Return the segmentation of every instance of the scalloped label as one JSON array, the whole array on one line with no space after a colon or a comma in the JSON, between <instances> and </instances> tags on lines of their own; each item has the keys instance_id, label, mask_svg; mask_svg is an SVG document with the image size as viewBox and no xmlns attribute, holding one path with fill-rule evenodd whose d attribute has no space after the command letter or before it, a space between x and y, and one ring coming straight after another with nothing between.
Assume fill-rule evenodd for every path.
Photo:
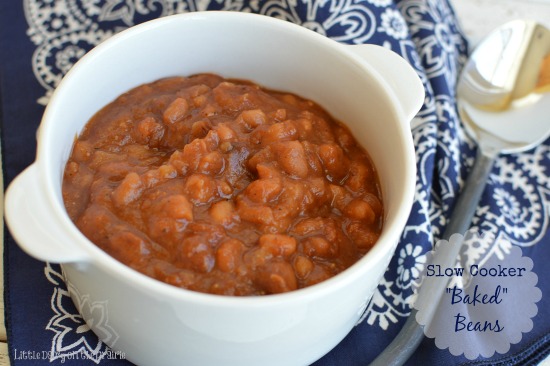
<instances>
[{"instance_id":1,"label":"scalloped label","mask_svg":"<svg viewBox=\"0 0 550 366\"><path fill-rule=\"evenodd\" d=\"M449 350L455 356L464 355L469 361L481 357L487 358L493 356L495 352L505 355L510 349L510 345L520 342L523 333L531 331L533 327L532 319L538 312L537 302L542 298L542 291L537 287L538 277L533 271L533 261L528 257L523 256L520 248L515 246L503 255L491 255L482 262L474 261L466 256L467 247L481 241L495 240L487 236L480 236L470 232L465 236L454 234L448 241L442 240L437 243L434 250L427 254L426 265L421 275L422 284L414 307L417 311L416 320L423 326L425 335L434 339L436 347ZM451 255L456 261L446 259Z\"/></svg>"}]
</instances>

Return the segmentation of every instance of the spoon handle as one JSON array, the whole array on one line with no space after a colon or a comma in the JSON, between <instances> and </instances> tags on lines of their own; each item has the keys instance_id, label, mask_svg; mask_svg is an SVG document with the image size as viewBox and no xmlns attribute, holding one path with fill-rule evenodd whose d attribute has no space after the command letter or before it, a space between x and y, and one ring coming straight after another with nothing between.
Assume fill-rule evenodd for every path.
<instances>
[{"instance_id":1,"label":"spoon handle","mask_svg":"<svg viewBox=\"0 0 550 366\"><path fill-rule=\"evenodd\" d=\"M495 160L498 154L493 152L489 153L478 147L476 159L473 167L469 175L462 191L458 197L448 223L441 239L448 240L453 234L457 233L462 235L466 233L470 226L482 194L484 190Z\"/></svg>"},{"instance_id":2,"label":"spoon handle","mask_svg":"<svg viewBox=\"0 0 550 366\"><path fill-rule=\"evenodd\" d=\"M476 159L475 163L468 177L463 189L458 198L442 238L446 240L456 233L465 234L469 228L478 204L487 182L488 178L497 155L495 152L484 152L482 148L478 148ZM404 364L416 350L422 341L424 337L423 329L416 320L417 309L412 309L408 319L399 333L394 339L374 361L368 366L400 366ZM434 303L439 303L442 295L445 283L442 282L440 288L435 291L428 289L419 292L418 296L431 296ZM454 248L453 253L447 255L456 257L458 255L460 248ZM452 262L453 258L446 258L448 260Z\"/></svg>"}]
</instances>

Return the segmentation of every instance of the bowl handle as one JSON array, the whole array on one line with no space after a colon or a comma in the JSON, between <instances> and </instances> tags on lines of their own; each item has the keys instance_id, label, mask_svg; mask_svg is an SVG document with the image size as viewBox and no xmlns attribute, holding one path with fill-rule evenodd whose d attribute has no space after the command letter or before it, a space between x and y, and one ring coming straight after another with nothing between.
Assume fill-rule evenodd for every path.
<instances>
[{"instance_id":1,"label":"bowl handle","mask_svg":"<svg viewBox=\"0 0 550 366\"><path fill-rule=\"evenodd\" d=\"M62 225L47 204L47 197L43 192L43 187L37 183L41 179L38 174L38 167L36 163L31 165L15 178L6 191L5 200L5 213L6 223L17 243L29 255L41 261L57 263L80 262L86 262L89 257L85 251L67 239L68 235L62 229Z\"/></svg>"},{"instance_id":2,"label":"bowl handle","mask_svg":"<svg viewBox=\"0 0 550 366\"><path fill-rule=\"evenodd\" d=\"M360 45L346 45L347 48L371 65L384 79L399 103L403 112L407 122L410 122L418 112L423 104L425 96L424 87L417 73L406 60L396 53L384 47L371 44L364 44Z\"/></svg>"}]
</instances>

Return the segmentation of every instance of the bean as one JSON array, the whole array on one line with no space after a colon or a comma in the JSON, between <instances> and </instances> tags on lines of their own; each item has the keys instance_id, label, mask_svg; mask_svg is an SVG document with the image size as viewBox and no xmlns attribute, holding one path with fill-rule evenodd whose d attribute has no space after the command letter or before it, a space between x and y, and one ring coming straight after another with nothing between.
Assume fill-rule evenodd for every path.
<instances>
[{"instance_id":1,"label":"bean","mask_svg":"<svg viewBox=\"0 0 550 366\"><path fill-rule=\"evenodd\" d=\"M74 220L82 211L89 200L88 196L81 193L84 191L88 191L94 179L94 173L84 166L78 168L78 174L70 175L66 172L64 176L65 183L63 189L63 196L64 198L70 195L73 197L71 201L66 201L65 206L70 217Z\"/></svg>"},{"instance_id":2,"label":"bean","mask_svg":"<svg viewBox=\"0 0 550 366\"><path fill-rule=\"evenodd\" d=\"M317 232L318 233L322 232L324 225L324 220L319 217L317 218L308 218L304 219L299 222L294 226L293 233L304 236L312 234Z\"/></svg>"},{"instance_id":3,"label":"bean","mask_svg":"<svg viewBox=\"0 0 550 366\"><path fill-rule=\"evenodd\" d=\"M338 182L344 178L348 174L349 163L348 159L344 155L342 150L337 144L324 144L319 147L318 153L321 160L325 169L326 174L328 179L332 182Z\"/></svg>"},{"instance_id":4,"label":"bean","mask_svg":"<svg viewBox=\"0 0 550 366\"><path fill-rule=\"evenodd\" d=\"M345 182L345 185L355 192L359 192L364 190L365 184L370 177L370 172L367 166L359 162L352 161L350 165L348 177Z\"/></svg>"},{"instance_id":5,"label":"bean","mask_svg":"<svg viewBox=\"0 0 550 366\"><path fill-rule=\"evenodd\" d=\"M194 217L192 204L188 201L186 197L182 195L171 195L159 198L152 201L144 201L142 208L146 222L148 234L151 238L160 243L167 248L172 248L178 244L182 239L185 228L192 222Z\"/></svg>"},{"instance_id":6,"label":"bean","mask_svg":"<svg viewBox=\"0 0 550 366\"><path fill-rule=\"evenodd\" d=\"M260 268L255 281L269 294L283 293L297 289L298 285L294 271L291 265L286 262L276 262L272 263L267 263L264 267Z\"/></svg>"},{"instance_id":7,"label":"bean","mask_svg":"<svg viewBox=\"0 0 550 366\"><path fill-rule=\"evenodd\" d=\"M278 217L294 217L304 210L306 205L309 203L305 199L307 190L306 185L302 182L296 182L292 180L288 179L284 183L285 190L281 194L279 198L277 207L278 211Z\"/></svg>"},{"instance_id":8,"label":"bean","mask_svg":"<svg viewBox=\"0 0 550 366\"><path fill-rule=\"evenodd\" d=\"M124 179L129 172L136 170L136 167L131 165L127 162L107 162L99 167L96 171L99 175L104 177L112 181L120 181Z\"/></svg>"},{"instance_id":9,"label":"bean","mask_svg":"<svg viewBox=\"0 0 550 366\"><path fill-rule=\"evenodd\" d=\"M258 206L247 203L244 199L238 199L237 202L237 211L241 219L245 220L249 222L267 226L275 226L275 219L273 214L273 210L269 207L265 206Z\"/></svg>"},{"instance_id":10,"label":"bean","mask_svg":"<svg viewBox=\"0 0 550 366\"><path fill-rule=\"evenodd\" d=\"M287 117L287 110L283 108L279 109L277 109L273 114L273 119L279 122L280 122L286 119Z\"/></svg>"},{"instance_id":11,"label":"bean","mask_svg":"<svg viewBox=\"0 0 550 366\"><path fill-rule=\"evenodd\" d=\"M340 126L335 129L335 133L338 144L346 151L348 151L352 149L356 146L356 144L355 140L348 129L342 126Z\"/></svg>"},{"instance_id":12,"label":"bean","mask_svg":"<svg viewBox=\"0 0 550 366\"><path fill-rule=\"evenodd\" d=\"M223 172L225 164L225 161L222 155L218 151L214 151L207 154L200 159L197 169L198 172L208 175L214 176Z\"/></svg>"},{"instance_id":13,"label":"bean","mask_svg":"<svg viewBox=\"0 0 550 366\"><path fill-rule=\"evenodd\" d=\"M180 123L176 123L173 125L167 127L167 133L163 136L162 145L180 149L186 145L190 139L190 131L191 127L188 123L182 122Z\"/></svg>"},{"instance_id":14,"label":"bean","mask_svg":"<svg viewBox=\"0 0 550 366\"><path fill-rule=\"evenodd\" d=\"M323 232L323 237L328 241L332 243L337 241L338 240L338 236L343 233L342 232L340 226L336 224L336 221L332 218L328 218L323 220L324 221Z\"/></svg>"},{"instance_id":15,"label":"bean","mask_svg":"<svg viewBox=\"0 0 550 366\"><path fill-rule=\"evenodd\" d=\"M372 247L376 242L378 240L379 234L373 229L366 227L359 222L355 221L349 224L346 229L349 236L352 240L356 246L364 252Z\"/></svg>"},{"instance_id":16,"label":"bean","mask_svg":"<svg viewBox=\"0 0 550 366\"><path fill-rule=\"evenodd\" d=\"M295 124L291 121L287 121L283 122L275 123L268 128L263 134L261 138L261 142L262 146L267 146L275 142L295 140L297 136L297 130Z\"/></svg>"},{"instance_id":17,"label":"bean","mask_svg":"<svg viewBox=\"0 0 550 366\"><path fill-rule=\"evenodd\" d=\"M318 218L307 218L302 220L295 225L292 231L295 234L303 236L315 236L313 235L321 236L330 242L336 241L340 233L337 225L334 219L330 218L316 217Z\"/></svg>"},{"instance_id":18,"label":"bean","mask_svg":"<svg viewBox=\"0 0 550 366\"><path fill-rule=\"evenodd\" d=\"M303 178L307 177L309 169L303 146L299 141L290 141L286 142L282 142L274 144L271 146L279 164L286 173L297 178Z\"/></svg>"},{"instance_id":19,"label":"bean","mask_svg":"<svg viewBox=\"0 0 550 366\"><path fill-rule=\"evenodd\" d=\"M279 234L263 234L259 239L259 245L261 249L269 253L273 256L279 256L288 257L295 253L297 247L297 243L295 238L291 236Z\"/></svg>"},{"instance_id":20,"label":"bean","mask_svg":"<svg viewBox=\"0 0 550 366\"><path fill-rule=\"evenodd\" d=\"M251 130L257 127L266 123L267 119L265 114L262 110L258 109L250 110L243 111L237 121L242 121L246 127Z\"/></svg>"},{"instance_id":21,"label":"bean","mask_svg":"<svg viewBox=\"0 0 550 366\"><path fill-rule=\"evenodd\" d=\"M308 277L309 275L312 271L314 267L314 263L307 257L302 255L297 255L294 260L293 263L294 268L297 278L301 279L302 280Z\"/></svg>"},{"instance_id":22,"label":"bean","mask_svg":"<svg viewBox=\"0 0 550 366\"><path fill-rule=\"evenodd\" d=\"M204 118L211 117L217 114L217 107L212 104L208 104L204 106L199 115Z\"/></svg>"},{"instance_id":23,"label":"bean","mask_svg":"<svg viewBox=\"0 0 550 366\"><path fill-rule=\"evenodd\" d=\"M159 205L162 212L159 212L160 215L176 220L182 220L193 221L193 205L189 201L184 195L170 195L160 200Z\"/></svg>"},{"instance_id":24,"label":"bean","mask_svg":"<svg viewBox=\"0 0 550 366\"><path fill-rule=\"evenodd\" d=\"M194 174L189 177L185 183L184 190L190 199L194 204L204 204L216 198L217 188L216 183L207 176L203 174Z\"/></svg>"},{"instance_id":25,"label":"bean","mask_svg":"<svg viewBox=\"0 0 550 366\"><path fill-rule=\"evenodd\" d=\"M209 212L210 215L215 222L222 225L226 227L235 221L239 219L235 209L234 204L230 201L223 200L213 204L210 209Z\"/></svg>"},{"instance_id":26,"label":"bean","mask_svg":"<svg viewBox=\"0 0 550 366\"><path fill-rule=\"evenodd\" d=\"M266 203L271 201L276 198L278 194L282 191L282 182L280 178L272 178L268 179L261 179L251 182L245 190L245 195L252 201L258 203Z\"/></svg>"},{"instance_id":27,"label":"bean","mask_svg":"<svg viewBox=\"0 0 550 366\"><path fill-rule=\"evenodd\" d=\"M348 202L351 200L351 196L349 192L344 187L337 185L333 184L329 184L330 195L332 202L332 206L341 211L343 211Z\"/></svg>"},{"instance_id":28,"label":"bean","mask_svg":"<svg viewBox=\"0 0 550 366\"><path fill-rule=\"evenodd\" d=\"M338 246L334 243L331 244L329 241L322 237L318 236L308 237L309 238L304 239L302 244L304 253L311 258L317 257L324 258L334 258L338 253Z\"/></svg>"},{"instance_id":29,"label":"bean","mask_svg":"<svg viewBox=\"0 0 550 366\"><path fill-rule=\"evenodd\" d=\"M222 239L226 238L225 229L222 227L206 220L197 220L190 223L188 228L190 233L197 233L201 234L204 241L215 247L219 244Z\"/></svg>"},{"instance_id":30,"label":"bean","mask_svg":"<svg viewBox=\"0 0 550 366\"><path fill-rule=\"evenodd\" d=\"M322 282L333 276L334 274L326 268L320 265L315 265L312 271L304 281L305 286L311 286L318 283Z\"/></svg>"},{"instance_id":31,"label":"bean","mask_svg":"<svg viewBox=\"0 0 550 366\"><path fill-rule=\"evenodd\" d=\"M90 168L94 169L94 170L98 169L101 165L112 162L121 162L127 160L127 155L118 153L112 153L107 151L99 150L95 150L89 163Z\"/></svg>"},{"instance_id":32,"label":"bean","mask_svg":"<svg viewBox=\"0 0 550 366\"><path fill-rule=\"evenodd\" d=\"M365 201L361 199L357 198L348 203L344 209L344 213L348 216L353 219L359 220L363 220L365 223L370 224L374 223L375 219L375 214L373 209L372 209L370 204Z\"/></svg>"},{"instance_id":33,"label":"bean","mask_svg":"<svg viewBox=\"0 0 550 366\"><path fill-rule=\"evenodd\" d=\"M204 95L199 95L199 96L192 98L193 106L196 108L200 108L204 106L208 101L208 97Z\"/></svg>"},{"instance_id":34,"label":"bean","mask_svg":"<svg viewBox=\"0 0 550 366\"><path fill-rule=\"evenodd\" d=\"M161 277L163 281L174 286L185 288L189 288L194 285L197 281L197 274L191 270L177 269L177 272L171 273Z\"/></svg>"},{"instance_id":35,"label":"bean","mask_svg":"<svg viewBox=\"0 0 550 366\"><path fill-rule=\"evenodd\" d=\"M163 278L172 274L178 272L178 268L171 263L155 258L151 260L149 268L147 270L147 274L156 278Z\"/></svg>"},{"instance_id":36,"label":"bean","mask_svg":"<svg viewBox=\"0 0 550 366\"><path fill-rule=\"evenodd\" d=\"M299 103L297 98L294 95L290 94L286 94L281 97L281 98L284 102L294 106L298 106Z\"/></svg>"},{"instance_id":37,"label":"bean","mask_svg":"<svg viewBox=\"0 0 550 366\"><path fill-rule=\"evenodd\" d=\"M148 166L154 165L162 159L161 154L158 154L156 150L147 145L143 145L131 143L124 146L123 150L127 157L126 162L129 162L131 164L147 167Z\"/></svg>"},{"instance_id":38,"label":"bean","mask_svg":"<svg viewBox=\"0 0 550 366\"><path fill-rule=\"evenodd\" d=\"M371 193L365 193L364 197L363 195L363 200L367 202L371 207L374 212L377 216L381 215L383 208L382 203L378 197Z\"/></svg>"},{"instance_id":39,"label":"bean","mask_svg":"<svg viewBox=\"0 0 550 366\"><path fill-rule=\"evenodd\" d=\"M211 91L210 87L204 84L200 84L198 85L194 85L190 87L185 90L185 94L192 98L196 98L196 97L204 95Z\"/></svg>"},{"instance_id":40,"label":"bean","mask_svg":"<svg viewBox=\"0 0 550 366\"><path fill-rule=\"evenodd\" d=\"M109 233L108 228L112 220L117 220L116 216L106 207L102 205L92 203L85 208L76 222L77 225L84 235L104 249L108 243Z\"/></svg>"},{"instance_id":41,"label":"bean","mask_svg":"<svg viewBox=\"0 0 550 366\"><path fill-rule=\"evenodd\" d=\"M183 232L188 223L184 221L174 220L160 215L155 217L151 216L146 222L147 232L146 232L149 237L157 242L162 244L162 246L168 250L172 251L183 238Z\"/></svg>"},{"instance_id":42,"label":"bean","mask_svg":"<svg viewBox=\"0 0 550 366\"><path fill-rule=\"evenodd\" d=\"M188 160L195 160L202 156L206 155L210 150L208 145L208 141L205 139L195 139L189 143L184 146L183 151L183 155L184 159Z\"/></svg>"},{"instance_id":43,"label":"bean","mask_svg":"<svg viewBox=\"0 0 550 366\"><path fill-rule=\"evenodd\" d=\"M213 89L213 94L215 101L223 110L232 111L237 111L243 107L243 103L246 96L246 86L238 86L231 82L222 82Z\"/></svg>"},{"instance_id":44,"label":"bean","mask_svg":"<svg viewBox=\"0 0 550 366\"><path fill-rule=\"evenodd\" d=\"M271 164L260 163L255 166L258 174L258 177L263 180L264 179L271 179L280 178L280 174L278 170Z\"/></svg>"},{"instance_id":45,"label":"bean","mask_svg":"<svg viewBox=\"0 0 550 366\"><path fill-rule=\"evenodd\" d=\"M299 132L299 137L304 140L309 139L314 131L313 126L311 120L305 118L301 118L299 119L298 119L294 122Z\"/></svg>"},{"instance_id":46,"label":"bean","mask_svg":"<svg viewBox=\"0 0 550 366\"><path fill-rule=\"evenodd\" d=\"M156 90L171 90L187 80L187 78L182 76L176 76L178 77L165 78L155 81L153 84L145 85L146 88L148 93L151 93ZM139 90L137 89L134 91L136 92Z\"/></svg>"},{"instance_id":47,"label":"bean","mask_svg":"<svg viewBox=\"0 0 550 366\"><path fill-rule=\"evenodd\" d=\"M206 136L211 129L212 127L211 123L207 120L201 120L193 123L191 127L191 135L194 139L197 138L202 138Z\"/></svg>"},{"instance_id":48,"label":"bean","mask_svg":"<svg viewBox=\"0 0 550 366\"><path fill-rule=\"evenodd\" d=\"M219 146L221 151L224 153L226 153L232 150L233 149L233 145L231 142L227 141L222 141Z\"/></svg>"},{"instance_id":49,"label":"bean","mask_svg":"<svg viewBox=\"0 0 550 366\"><path fill-rule=\"evenodd\" d=\"M207 273L211 272L215 265L215 254L212 248L207 243L205 239L202 235L195 235L184 239L180 251L180 259L182 260L186 267L202 273Z\"/></svg>"},{"instance_id":50,"label":"bean","mask_svg":"<svg viewBox=\"0 0 550 366\"><path fill-rule=\"evenodd\" d=\"M177 94L177 95L182 97L191 99L194 107L198 108L203 106L208 100L208 94L211 90L211 88L203 84L198 85L194 85L190 87L185 89Z\"/></svg>"},{"instance_id":51,"label":"bean","mask_svg":"<svg viewBox=\"0 0 550 366\"><path fill-rule=\"evenodd\" d=\"M129 172L126 176L122 181L118 187L113 191L112 196L113 202L118 208L123 207L138 199L141 195L144 188L144 186L138 174L134 172Z\"/></svg>"},{"instance_id":52,"label":"bean","mask_svg":"<svg viewBox=\"0 0 550 366\"><path fill-rule=\"evenodd\" d=\"M250 152L246 147L236 145L229 153L223 155L226 162L224 172L225 180L231 185L233 189L238 190L244 189L248 183L252 172L247 169L247 162Z\"/></svg>"},{"instance_id":53,"label":"bean","mask_svg":"<svg viewBox=\"0 0 550 366\"><path fill-rule=\"evenodd\" d=\"M319 206L320 205L325 202L329 199L329 191L328 186L324 179L320 178L312 178L309 183L309 188L310 192L312 192L315 197L319 202Z\"/></svg>"},{"instance_id":54,"label":"bean","mask_svg":"<svg viewBox=\"0 0 550 366\"><path fill-rule=\"evenodd\" d=\"M224 123L219 123L215 128L221 141L231 141L236 138L236 134L233 129L231 129L228 125Z\"/></svg>"},{"instance_id":55,"label":"bean","mask_svg":"<svg viewBox=\"0 0 550 366\"><path fill-rule=\"evenodd\" d=\"M246 252L243 256L243 261L252 271L256 271L260 267L265 265L268 261L272 259L271 254L265 251L258 247L254 247Z\"/></svg>"},{"instance_id":56,"label":"bean","mask_svg":"<svg viewBox=\"0 0 550 366\"><path fill-rule=\"evenodd\" d=\"M220 141L217 131L210 129L204 138L202 138L202 141L204 141L207 151L211 152L217 149Z\"/></svg>"},{"instance_id":57,"label":"bean","mask_svg":"<svg viewBox=\"0 0 550 366\"><path fill-rule=\"evenodd\" d=\"M189 106L187 100L183 98L176 98L166 109L163 114L163 120L166 124L171 125L180 120L187 114L189 110Z\"/></svg>"},{"instance_id":58,"label":"bean","mask_svg":"<svg viewBox=\"0 0 550 366\"><path fill-rule=\"evenodd\" d=\"M256 170L257 165L260 164L266 164L267 162L271 162L273 159L273 155L271 150L268 146L268 148L264 148L255 153L248 161L247 163L248 167L252 170Z\"/></svg>"},{"instance_id":59,"label":"bean","mask_svg":"<svg viewBox=\"0 0 550 366\"><path fill-rule=\"evenodd\" d=\"M182 151L180 150L175 150L170 156L169 161L170 165L174 167L176 171L182 174L186 174L186 173L188 169L188 164L186 160Z\"/></svg>"},{"instance_id":60,"label":"bean","mask_svg":"<svg viewBox=\"0 0 550 366\"><path fill-rule=\"evenodd\" d=\"M153 117L146 117L137 123L134 128L132 132L132 136L137 143L148 145L154 147L158 147L165 132L163 126Z\"/></svg>"},{"instance_id":61,"label":"bean","mask_svg":"<svg viewBox=\"0 0 550 366\"><path fill-rule=\"evenodd\" d=\"M90 191L91 191L89 200L92 203L104 206L109 207L113 206L113 196L114 192L110 183L104 177L100 177L94 179L90 186ZM125 204L116 206L119 210L123 210L127 208Z\"/></svg>"},{"instance_id":62,"label":"bean","mask_svg":"<svg viewBox=\"0 0 550 366\"><path fill-rule=\"evenodd\" d=\"M231 185L227 182L223 180L216 180L217 188L220 197L228 199L233 197L231 196L234 191Z\"/></svg>"},{"instance_id":63,"label":"bean","mask_svg":"<svg viewBox=\"0 0 550 366\"><path fill-rule=\"evenodd\" d=\"M173 165L182 175L186 175L188 173L197 171L199 164L201 158L206 155L210 152L206 139L195 139L189 143L184 146L183 151L176 150L171 156L169 160L172 166Z\"/></svg>"},{"instance_id":64,"label":"bean","mask_svg":"<svg viewBox=\"0 0 550 366\"><path fill-rule=\"evenodd\" d=\"M77 162L73 161L69 161L66 166L65 169L65 174L69 177L71 177L75 175L79 172L79 165Z\"/></svg>"},{"instance_id":65,"label":"bean","mask_svg":"<svg viewBox=\"0 0 550 366\"><path fill-rule=\"evenodd\" d=\"M151 253L151 249L147 242L135 234L129 231L119 231L113 233L109 237L111 254L117 259L122 258L131 266L138 266L146 262Z\"/></svg>"},{"instance_id":66,"label":"bean","mask_svg":"<svg viewBox=\"0 0 550 366\"><path fill-rule=\"evenodd\" d=\"M307 112L302 113L307 119L311 120L312 126L312 130L315 131L315 136L317 140L326 143L330 143L334 141L334 136L331 127L325 119L312 115L311 112L305 111Z\"/></svg>"},{"instance_id":67,"label":"bean","mask_svg":"<svg viewBox=\"0 0 550 366\"><path fill-rule=\"evenodd\" d=\"M242 261L242 256L244 252L245 247L243 243L236 239L229 239L221 244L218 248L216 252L216 265L221 271L230 273L235 271Z\"/></svg>"},{"instance_id":68,"label":"bean","mask_svg":"<svg viewBox=\"0 0 550 366\"><path fill-rule=\"evenodd\" d=\"M306 141L302 141L302 145L304 149L307 161L311 172L320 177L322 176L324 179L324 169L321 161L318 155L318 146L310 142Z\"/></svg>"},{"instance_id":69,"label":"bean","mask_svg":"<svg viewBox=\"0 0 550 366\"><path fill-rule=\"evenodd\" d=\"M157 169L159 177L161 180L165 180L174 178L177 176L177 172L175 168L172 165L168 164L164 164Z\"/></svg>"},{"instance_id":70,"label":"bean","mask_svg":"<svg viewBox=\"0 0 550 366\"><path fill-rule=\"evenodd\" d=\"M75 161L80 162L85 162L89 161L93 154L94 150L92 144L86 141L77 140L74 145L72 152L72 157Z\"/></svg>"}]
</instances>

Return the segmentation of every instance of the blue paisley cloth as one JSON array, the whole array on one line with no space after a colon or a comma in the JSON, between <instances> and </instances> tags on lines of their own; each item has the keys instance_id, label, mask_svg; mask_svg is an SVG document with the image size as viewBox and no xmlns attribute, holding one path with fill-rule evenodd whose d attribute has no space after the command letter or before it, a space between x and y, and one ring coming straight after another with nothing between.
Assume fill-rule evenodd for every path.
<instances>
[{"instance_id":1,"label":"blue paisley cloth","mask_svg":"<svg viewBox=\"0 0 550 366\"><path fill-rule=\"evenodd\" d=\"M449 0L68 0L0 1L0 114L4 176L6 185L35 159L35 133L51 93L74 63L92 48L117 32L147 20L177 13L204 10L225 10L260 13L299 24L340 42L352 44L372 43L381 45L398 53L414 67L424 84L426 92L425 103L411 125L415 145L418 172L414 205L392 261L359 323L337 347L317 362L315 366L366 365L390 343L402 326L410 311L417 279L424 266L426 255L441 236L456 198L474 161L476 145L466 134L461 126L455 103L455 89L459 73L467 58L469 49ZM550 236L548 232L550 212L550 140L538 147L522 154L499 157L492 171L473 223L476 230L493 234L497 240L471 247L468 255L478 259L506 256L512 246L520 246L524 255L532 258L543 295L531 330L505 354L495 353L492 358L471 361L436 347L433 339L425 339L408 365L535 365L550 353L550 265ZM119 359L92 333L75 308L63 281L59 266L36 261L23 253L6 229L5 242L5 309L10 357L13 365L129 365L128 361ZM102 312L102 307L84 298L82 306L92 312ZM33 360L23 359L28 351L35 351Z\"/></svg>"}]
</instances>

